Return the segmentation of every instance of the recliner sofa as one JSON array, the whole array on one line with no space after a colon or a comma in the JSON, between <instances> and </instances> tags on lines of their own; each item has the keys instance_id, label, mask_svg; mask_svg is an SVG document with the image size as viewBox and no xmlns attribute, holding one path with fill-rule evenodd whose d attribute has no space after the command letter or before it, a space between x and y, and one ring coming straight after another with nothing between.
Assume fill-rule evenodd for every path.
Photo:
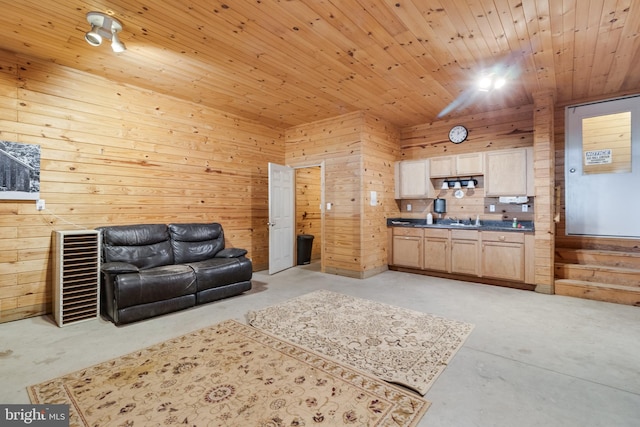
<instances>
[{"instance_id":1,"label":"recliner sofa","mask_svg":"<svg viewBox=\"0 0 640 427\"><path fill-rule=\"evenodd\" d=\"M102 239L101 294L101 312L117 325L133 322L240 294L251 289L252 261L246 257L247 251L239 248L226 248L222 226L218 223L186 223L182 224L146 224L98 227Z\"/></svg>"}]
</instances>

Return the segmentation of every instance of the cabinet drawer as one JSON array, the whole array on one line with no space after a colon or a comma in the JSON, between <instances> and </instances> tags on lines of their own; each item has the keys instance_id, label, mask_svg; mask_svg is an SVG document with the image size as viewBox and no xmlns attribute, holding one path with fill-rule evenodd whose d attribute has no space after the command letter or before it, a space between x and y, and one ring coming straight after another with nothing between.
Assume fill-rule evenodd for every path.
<instances>
[{"instance_id":1,"label":"cabinet drawer","mask_svg":"<svg viewBox=\"0 0 640 427\"><path fill-rule=\"evenodd\" d=\"M452 229L451 232L451 238L453 239L466 240L477 240L479 236L478 235L478 231L476 230L466 230Z\"/></svg>"},{"instance_id":2,"label":"cabinet drawer","mask_svg":"<svg viewBox=\"0 0 640 427\"><path fill-rule=\"evenodd\" d=\"M429 229L424 229L424 237L430 238L431 237L448 239L449 237L449 229L435 229L427 228Z\"/></svg>"},{"instance_id":3,"label":"cabinet drawer","mask_svg":"<svg viewBox=\"0 0 640 427\"><path fill-rule=\"evenodd\" d=\"M510 243L524 243L524 233L520 232L510 232L488 231L482 231L481 236L483 241L507 242Z\"/></svg>"},{"instance_id":4,"label":"cabinet drawer","mask_svg":"<svg viewBox=\"0 0 640 427\"><path fill-rule=\"evenodd\" d=\"M416 228L394 227L393 232L394 237L397 236L420 237L424 236L423 235L423 233L422 229L418 228L417 228Z\"/></svg>"}]
</instances>

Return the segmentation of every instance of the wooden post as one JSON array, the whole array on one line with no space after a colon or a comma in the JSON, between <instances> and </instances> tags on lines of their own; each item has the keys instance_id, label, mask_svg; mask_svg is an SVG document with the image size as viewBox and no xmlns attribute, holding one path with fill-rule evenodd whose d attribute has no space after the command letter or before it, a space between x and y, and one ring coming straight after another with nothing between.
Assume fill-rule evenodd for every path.
<instances>
[{"instance_id":1,"label":"wooden post","mask_svg":"<svg viewBox=\"0 0 640 427\"><path fill-rule=\"evenodd\" d=\"M554 92L550 90L546 90L533 93L534 103L533 130L534 154L535 227L535 283L537 292L554 294L554 265L555 243L554 203L555 155L554 132Z\"/></svg>"}]
</instances>

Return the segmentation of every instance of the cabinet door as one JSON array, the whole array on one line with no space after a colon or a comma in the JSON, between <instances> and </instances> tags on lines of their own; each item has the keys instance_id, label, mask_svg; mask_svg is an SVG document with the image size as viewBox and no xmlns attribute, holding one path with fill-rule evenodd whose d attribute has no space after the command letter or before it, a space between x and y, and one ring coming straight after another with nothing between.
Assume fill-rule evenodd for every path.
<instances>
[{"instance_id":1,"label":"cabinet door","mask_svg":"<svg viewBox=\"0 0 640 427\"><path fill-rule=\"evenodd\" d=\"M392 251L393 255L393 265L415 268L422 268L421 259L421 238L410 236L393 236L393 247Z\"/></svg>"},{"instance_id":2,"label":"cabinet door","mask_svg":"<svg viewBox=\"0 0 640 427\"><path fill-rule=\"evenodd\" d=\"M524 281L524 243L489 241L482 241L482 276L515 281Z\"/></svg>"},{"instance_id":3,"label":"cabinet door","mask_svg":"<svg viewBox=\"0 0 640 427\"><path fill-rule=\"evenodd\" d=\"M430 175L431 178L440 177L451 177L455 176L455 156L444 156L442 157L435 157L429 159Z\"/></svg>"},{"instance_id":4,"label":"cabinet door","mask_svg":"<svg viewBox=\"0 0 640 427\"><path fill-rule=\"evenodd\" d=\"M434 191L429 176L429 163L428 159L411 161L402 161L396 163L396 198L400 199L405 198L420 198L433 197Z\"/></svg>"},{"instance_id":5,"label":"cabinet door","mask_svg":"<svg viewBox=\"0 0 640 427\"><path fill-rule=\"evenodd\" d=\"M501 150L485 153L485 196L526 196L528 188L527 183L528 169L526 149L516 149L512 150Z\"/></svg>"},{"instance_id":6,"label":"cabinet door","mask_svg":"<svg viewBox=\"0 0 640 427\"><path fill-rule=\"evenodd\" d=\"M483 153L468 153L466 154L460 154L456 156L456 176L467 175L480 175L484 174L484 170Z\"/></svg>"},{"instance_id":7,"label":"cabinet door","mask_svg":"<svg viewBox=\"0 0 640 427\"><path fill-rule=\"evenodd\" d=\"M450 243L449 230L445 229L425 229L425 233L423 249L424 258L423 259L423 269L436 270L446 272L450 272Z\"/></svg>"},{"instance_id":8,"label":"cabinet door","mask_svg":"<svg viewBox=\"0 0 640 427\"><path fill-rule=\"evenodd\" d=\"M449 261L450 257L449 244L449 240L441 238L424 238L424 258L423 269L436 270L445 272L449 272Z\"/></svg>"},{"instance_id":9,"label":"cabinet door","mask_svg":"<svg viewBox=\"0 0 640 427\"><path fill-rule=\"evenodd\" d=\"M451 239L451 273L457 273L468 274L477 276L479 272L478 253L478 244L477 240L467 240Z\"/></svg>"}]
</instances>

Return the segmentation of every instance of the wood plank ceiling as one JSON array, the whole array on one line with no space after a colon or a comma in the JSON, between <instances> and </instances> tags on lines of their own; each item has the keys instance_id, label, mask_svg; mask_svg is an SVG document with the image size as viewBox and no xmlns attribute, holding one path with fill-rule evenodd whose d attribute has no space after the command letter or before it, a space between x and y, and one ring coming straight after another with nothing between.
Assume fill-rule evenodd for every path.
<instances>
[{"instance_id":1,"label":"wood plank ceiling","mask_svg":"<svg viewBox=\"0 0 640 427\"><path fill-rule=\"evenodd\" d=\"M626 0L208 0L177 1L173 0L0 0L0 49L94 73L116 81L183 98L276 127L287 127L363 109L402 127L455 116L532 103L532 94L539 90L554 89L559 103L640 91L640 1ZM89 28L85 14L92 10L110 13L124 24L120 37L127 47L125 53L114 54L107 43L95 48L85 43L84 34ZM505 72L510 82L501 92L478 92L473 86L480 73L491 71Z\"/></svg>"}]
</instances>

